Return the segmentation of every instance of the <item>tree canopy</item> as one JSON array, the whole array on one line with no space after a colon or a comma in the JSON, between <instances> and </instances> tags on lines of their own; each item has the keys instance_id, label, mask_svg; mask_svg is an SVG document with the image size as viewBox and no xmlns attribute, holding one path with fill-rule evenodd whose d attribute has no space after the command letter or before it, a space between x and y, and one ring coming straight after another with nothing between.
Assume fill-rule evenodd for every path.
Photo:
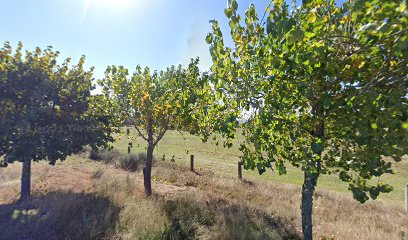
<instances>
[{"instance_id":1,"label":"tree canopy","mask_svg":"<svg viewBox=\"0 0 408 240\"><path fill-rule=\"evenodd\" d=\"M58 64L59 52L55 51L50 47L43 49L37 48L33 51L27 51L23 54L23 46L20 42L14 51L7 41L0 51L0 149L0 155L4 155L3 166L18 160L28 164L32 161L47 160L52 165L58 160L65 160L67 156L81 151L86 144L94 147L107 146L108 141L112 141L109 117L97 114L95 106L98 102L91 95L91 91L94 87L92 83L92 69L88 72L84 68L85 57L83 55L77 64L70 66L71 59L66 59L62 64ZM26 171L29 182L29 164Z\"/></svg>"},{"instance_id":2,"label":"tree canopy","mask_svg":"<svg viewBox=\"0 0 408 240\"><path fill-rule=\"evenodd\" d=\"M151 71L149 67L144 68L137 66L135 72L130 77L128 70L121 66L112 66L108 67L105 73L105 78L99 81L104 95L107 100L111 102L110 108L115 112L116 119L122 124L129 123L134 126L139 136L147 142L147 161L144 169L145 183L145 190L147 195L151 195L151 170L153 158L153 150L165 134L167 130L172 129L189 131L194 134L198 134L201 130L197 127L199 123L198 119L202 119L206 111L204 104L207 100L209 95L210 87L206 78L202 78L197 65L199 60L197 59L191 61L187 69L185 69L180 65L177 67L173 66L164 71Z\"/></svg>"},{"instance_id":3,"label":"tree canopy","mask_svg":"<svg viewBox=\"0 0 408 240\"><path fill-rule=\"evenodd\" d=\"M364 202L370 198L376 199L380 192L390 192L392 187L375 178L387 173L392 173L392 164L386 156L400 162L402 156L407 153L408 104L407 57L407 34L408 21L405 1L349 1L338 7L334 1L315 0L304 1L300 7L290 9L283 0L276 0L267 7L263 16L259 19L254 5L250 6L243 19L237 12L238 4L233 0L224 11L229 20L230 32L235 47L224 46L224 37L217 21L212 21L213 30L205 38L210 45L213 61L212 72L216 89L225 96L224 101L235 102L238 111L245 109L253 113L244 126L245 142L240 147L245 168L258 169L260 174L271 168L282 174L286 173L286 163L301 168L305 173L305 183L303 187L303 197L302 210L308 207L310 218L302 220L311 224L311 199L320 174L337 174L341 180L349 183L349 188L357 200ZM311 227L304 226L303 230L311 233Z\"/></svg>"}]
</instances>

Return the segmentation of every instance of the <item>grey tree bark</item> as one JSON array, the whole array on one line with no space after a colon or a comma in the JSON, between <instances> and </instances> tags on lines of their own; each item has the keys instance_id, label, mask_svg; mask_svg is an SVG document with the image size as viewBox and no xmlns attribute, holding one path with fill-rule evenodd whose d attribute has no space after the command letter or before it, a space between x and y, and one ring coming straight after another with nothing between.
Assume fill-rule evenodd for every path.
<instances>
[{"instance_id":1,"label":"grey tree bark","mask_svg":"<svg viewBox=\"0 0 408 240\"><path fill-rule=\"evenodd\" d=\"M151 179L151 172L152 168L153 156L154 146L151 146L149 143L147 150L147 155L145 167L143 168L144 182L145 193L148 197L149 196L152 194Z\"/></svg>"},{"instance_id":2,"label":"grey tree bark","mask_svg":"<svg viewBox=\"0 0 408 240\"><path fill-rule=\"evenodd\" d=\"M31 159L28 157L26 157L23 161L22 172L21 185L21 189L20 200L25 200L29 198L31 193Z\"/></svg>"},{"instance_id":3,"label":"grey tree bark","mask_svg":"<svg viewBox=\"0 0 408 240\"><path fill-rule=\"evenodd\" d=\"M313 233L312 228L313 224L312 220L313 202L313 196L315 188L317 183L318 177L318 175L305 172L304 177L304 183L302 187L302 205L301 209L302 221L302 225L303 239L306 240L312 240L313 238Z\"/></svg>"}]
</instances>

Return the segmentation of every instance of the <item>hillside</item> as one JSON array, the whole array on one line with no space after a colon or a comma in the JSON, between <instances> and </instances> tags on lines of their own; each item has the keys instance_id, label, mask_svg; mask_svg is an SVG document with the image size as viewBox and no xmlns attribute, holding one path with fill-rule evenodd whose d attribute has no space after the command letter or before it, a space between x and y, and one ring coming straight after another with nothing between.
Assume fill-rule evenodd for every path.
<instances>
[{"instance_id":1,"label":"hillside","mask_svg":"<svg viewBox=\"0 0 408 240\"><path fill-rule=\"evenodd\" d=\"M140 171L130 172L118 168L113 165L93 161L88 158L89 153L85 152L81 155L70 157L66 162L60 163L53 167L43 163L33 164L33 198L30 202L16 203L19 191L20 164L12 164L8 168L0 169L0 233L0 239L45 239L88 239L253 239L299 239L301 231L300 226L300 187L271 180L267 181L253 177L249 180L240 181L234 176L206 169L202 166L197 175L181 164L169 162L156 161L153 170L153 185L154 197L147 199L143 193L143 178ZM317 239L407 239L408 231L408 219L402 207L382 201L370 202L362 205L343 193L321 189L316 192L314 210L314 231Z\"/></svg>"}]
</instances>

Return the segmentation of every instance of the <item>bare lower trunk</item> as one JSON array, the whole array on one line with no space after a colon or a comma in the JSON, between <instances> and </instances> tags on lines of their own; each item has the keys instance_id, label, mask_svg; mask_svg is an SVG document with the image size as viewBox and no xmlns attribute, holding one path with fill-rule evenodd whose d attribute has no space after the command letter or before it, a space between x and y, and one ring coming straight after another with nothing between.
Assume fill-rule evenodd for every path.
<instances>
[{"instance_id":1,"label":"bare lower trunk","mask_svg":"<svg viewBox=\"0 0 408 240\"><path fill-rule=\"evenodd\" d=\"M317 183L318 175L305 172L304 177L304 183L302 187L302 204L301 209L302 221L302 225L303 239L306 240L313 240L312 221L313 199L314 190Z\"/></svg>"},{"instance_id":2,"label":"bare lower trunk","mask_svg":"<svg viewBox=\"0 0 408 240\"><path fill-rule=\"evenodd\" d=\"M318 121L315 128L311 133L314 139L314 142L311 147L314 154L320 157L317 161L311 160L307 168L304 173L304 182L302 188L302 203L301 210L302 224L303 240L313 240L313 223L312 219L313 207L313 197L318 178L321 170L321 162L322 152L324 148L325 125L324 118L324 105L320 102L316 102L312 108L312 112Z\"/></svg>"},{"instance_id":3,"label":"bare lower trunk","mask_svg":"<svg viewBox=\"0 0 408 240\"><path fill-rule=\"evenodd\" d=\"M21 191L20 200L25 200L29 198L30 197L31 187L31 159L29 158L25 158L23 162L22 172L21 185Z\"/></svg>"},{"instance_id":4,"label":"bare lower trunk","mask_svg":"<svg viewBox=\"0 0 408 240\"><path fill-rule=\"evenodd\" d=\"M143 168L144 182L145 193L148 197L149 196L152 194L151 179L151 174L153 158L153 153L154 147L149 144L148 148L147 149L147 155L145 167Z\"/></svg>"}]
</instances>

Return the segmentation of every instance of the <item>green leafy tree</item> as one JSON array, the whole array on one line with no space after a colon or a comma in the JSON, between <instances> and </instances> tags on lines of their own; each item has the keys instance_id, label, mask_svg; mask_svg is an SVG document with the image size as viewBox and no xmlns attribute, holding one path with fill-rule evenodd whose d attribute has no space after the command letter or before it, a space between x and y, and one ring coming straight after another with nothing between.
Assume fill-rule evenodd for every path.
<instances>
[{"instance_id":1,"label":"green leafy tree","mask_svg":"<svg viewBox=\"0 0 408 240\"><path fill-rule=\"evenodd\" d=\"M15 161L23 162L21 189L21 200L30 197L31 161L47 160L52 166L58 160L65 160L67 156L81 151L86 144L95 148L106 145L109 141L114 140L110 136L109 117L99 115L94 110L99 102L96 97L92 97L90 92L93 88L92 81L92 71L84 71L85 56L80 58L79 63L70 67L70 59L66 59L61 65L57 64L59 52L53 51L51 47L44 49L37 48L33 51L22 52L23 46L20 42L17 49L13 50L7 41L0 52L0 156L3 156L2 166L6 166Z\"/></svg>"},{"instance_id":2,"label":"green leafy tree","mask_svg":"<svg viewBox=\"0 0 408 240\"><path fill-rule=\"evenodd\" d=\"M250 5L243 20L237 12L238 4L233 0L224 11L229 20L230 31L235 47L225 47L223 36L217 21L212 21L213 31L207 35L206 41L210 44L213 61L212 71L215 88L225 96L223 101L234 102L240 111L251 112L251 117L244 125L245 143L241 145L242 159L246 168L258 169L261 174L269 168L275 169L279 174L286 174L286 164L301 168L304 173L304 183L302 189L302 227L304 239L312 239L312 211L313 195L319 176L323 174L337 174L342 181L348 182L354 197L362 203L370 198L376 199L381 192L388 192L392 190L391 186L375 179L386 173L392 173L392 164L383 157L389 157L398 162L407 151L408 86L407 75L408 20L405 1L349 1L339 7L332 1L316 0L304 1L301 6L290 10L283 0L276 0L268 6L262 18L258 18L254 5Z\"/></svg>"},{"instance_id":3,"label":"green leafy tree","mask_svg":"<svg viewBox=\"0 0 408 240\"><path fill-rule=\"evenodd\" d=\"M139 136L145 140L147 144L146 159L145 165L143 169L145 193L149 196L152 192L151 181L151 173L153 161L153 155L154 149L169 129L184 130L197 134L201 131L198 127L197 119L204 115L205 108L200 108L201 100L210 89L206 78L201 77L197 66L198 59L191 61L188 68L184 69L180 66L176 67L172 66L165 71L153 72L147 67L143 69L138 65L136 71L130 77L127 69L121 66L112 66L108 67L105 73L105 78L99 81L104 95L106 99L111 102L110 108L114 109L116 118L123 124L126 122L132 124L135 128Z\"/></svg>"}]
</instances>

